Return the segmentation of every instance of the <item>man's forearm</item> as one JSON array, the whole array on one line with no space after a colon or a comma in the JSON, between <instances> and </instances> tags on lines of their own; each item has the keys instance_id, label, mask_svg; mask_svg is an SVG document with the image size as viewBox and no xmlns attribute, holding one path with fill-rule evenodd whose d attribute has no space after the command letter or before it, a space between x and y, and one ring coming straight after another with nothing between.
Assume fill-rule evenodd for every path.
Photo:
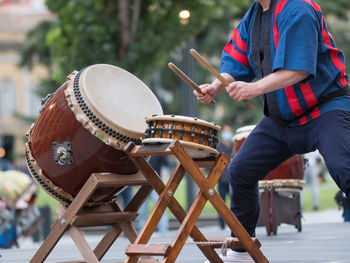
<instances>
[{"instance_id":1,"label":"man's forearm","mask_svg":"<svg viewBox=\"0 0 350 263\"><path fill-rule=\"evenodd\" d=\"M263 94L283 88L293 85L305 79L310 76L310 73L309 73L305 71L280 69L271 74L256 82L255 83L259 95Z\"/></svg>"}]
</instances>

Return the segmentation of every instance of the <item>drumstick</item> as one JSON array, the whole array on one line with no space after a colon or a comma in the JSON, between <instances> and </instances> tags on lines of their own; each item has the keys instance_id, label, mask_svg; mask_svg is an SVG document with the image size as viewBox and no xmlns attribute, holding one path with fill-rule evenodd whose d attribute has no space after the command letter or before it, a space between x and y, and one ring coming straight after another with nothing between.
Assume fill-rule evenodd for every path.
<instances>
[{"instance_id":1,"label":"drumstick","mask_svg":"<svg viewBox=\"0 0 350 263\"><path fill-rule=\"evenodd\" d=\"M175 73L182 79L190 86L199 93L202 94L203 94L199 86L193 81L184 73L174 64L170 62L171 63L168 63L169 68ZM215 104L216 102L213 98L210 102L210 104Z\"/></svg>"},{"instance_id":2,"label":"drumstick","mask_svg":"<svg viewBox=\"0 0 350 263\"><path fill-rule=\"evenodd\" d=\"M196 50L192 49L191 48L190 52L197 60L200 64L213 74L216 78L220 80L225 87L229 86L229 82L206 61ZM255 107L253 104L246 100L242 101L252 110L256 108Z\"/></svg>"}]
</instances>

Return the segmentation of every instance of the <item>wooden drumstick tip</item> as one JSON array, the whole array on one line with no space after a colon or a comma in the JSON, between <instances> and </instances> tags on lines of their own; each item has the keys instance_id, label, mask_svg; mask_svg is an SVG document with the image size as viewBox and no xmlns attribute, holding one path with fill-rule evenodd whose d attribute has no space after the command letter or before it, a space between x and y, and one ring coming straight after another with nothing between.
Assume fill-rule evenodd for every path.
<instances>
[{"instance_id":1,"label":"wooden drumstick tip","mask_svg":"<svg viewBox=\"0 0 350 263\"><path fill-rule=\"evenodd\" d=\"M183 72L173 63L171 62L169 62L168 65L169 68L177 75L183 80L190 86L199 93L203 94L199 86L193 81ZM216 102L213 98L209 103L213 105L217 103Z\"/></svg>"},{"instance_id":2,"label":"wooden drumstick tip","mask_svg":"<svg viewBox=\"0 0 350 263\"><path fill-rule=\"evenodd\" d=\"M255 108L255 107L251 102L247 101L242 101L250 108L248 109L254 110Z\"/></svg>"}]
</instances>

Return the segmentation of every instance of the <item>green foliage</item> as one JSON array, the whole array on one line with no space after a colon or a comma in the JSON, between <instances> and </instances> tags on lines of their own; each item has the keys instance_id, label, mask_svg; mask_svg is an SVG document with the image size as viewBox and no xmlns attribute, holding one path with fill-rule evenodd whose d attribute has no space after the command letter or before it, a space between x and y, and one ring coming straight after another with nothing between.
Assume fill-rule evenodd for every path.
<instances>
[{"instance_id":1,"label":"green foliage","mask_svg":"<svg viewBox=\"0 0 350 263\"><path fill-rule=\"evenodd\" d=\"M198 0L192 1L157 1L153 0L141 1L140 12L137 25L137 30L133 32L128 32L131 39L127 44L125 53L121 54L123 39L122 25L118 1L110 0L87 0L65 1L48 0L47 4L51 11L57 14L58 26L48 34L47 38L53 57L66 75L75 69L80 69L90 64L107 63L120 66L142 78L147 77L166 62L171 51L206 25L207 20L206 15L213 7L215 11L214 1L202 1ZM191 22L185 25L181 24L178 15L179 11L185 8L192 11ZM128 7L126 11L130 13L129 18L131 17L133 1L128 1Z\"/></svg>"},{"instance_id":2,"label":"green foliage","mask_svg":"<svg viewBox=\"0 0 350 263\"><path fill-rule=\"evenodd\" d=\"M327 0L317 0L318 5L319 4L325 15L334 15L339 18L346 19L348 19L347 14L347 12L350 8L350 2L347 0L335 0L331 1Z\"/></svg>"},{"instance_id":3,"label":"green foliage","mask_svg":"<svg viewBox=\"0 0 350 263\"><path fill-rule=\"evenodd\" d=\"M349 32L350 24L350 19L344 20L334 16L328 17L327 21L329 26L330 33L331 32L337 46L345 55L346 61L346 69L349 74L350 64L350 30Z\"/></svg>"},{"instance_id":4,"label":"green foliage","mask_svg":"<svg viewBox=\"0 0 350 263\"><path fill-rule=\"evenodd\" d=\"M65 80L66 76L75 69L79 70L91 64L104 63L113 64L124 68L142 79L152 88L154 82L151 78L156 71L161 72L161 84L162 90L172 94L173 99L169 101L163 101L160 97L165 113L181 114L181 80L167 68L167 62L173 61L181 68L183 45L191 39L195 39L195 48L209 60L212 65L218 69L222 50L234 29L234 24L238 22L251 5L251 0L194 0L190 1L182 0L117 0L77 0L73 1L55 0L46 0L47 5L55 17L54 21L41 23L27 35L27 43L22 52L21 65L31 67L34 61L38 61L48 67L50 71L49 79L43 80L40 84L39 94L42 96L57 89ZM199 113L198 117L221 124L227 121L233 122L237 126L256 123L262 116L260 99L252 100L258 109L254 111L249 110L244 104L235 102L225 94L217 97L217 106L199 104ZM350 2L346 0L317 0L326 15L332 15L343 19L342 26L336 20L335 39L337 43L344 51L346 56L350 58L348 27L346 12L350 7ZM200 66L196 66L196 73L193 80L199 84L211 82L213 78L207 71ZM187 9L191 11L191 16L187 23L182 23L178 16L179 10ZM329 28L333 29L333 22ZM122 3L127 3L123 8Z\"/></svg>"},{"instance_id":5,"label":"green foliage","mask_svg":"<svg viewBox=\"0 0 350 263\"><path fill-rule=\"evenodd\" d=\"M25 67L23 66L27 66L30 70L35 62L42 64L49 68L51 67L52 63L52 57L50 53L50 49L46 43L46 36L53 27L53 22L46 20L38 24L35 28L34 28L27 33L26 43L23 47L20 52L21 58L20 62L20 66Z\"/></svg>"}]
</instances>

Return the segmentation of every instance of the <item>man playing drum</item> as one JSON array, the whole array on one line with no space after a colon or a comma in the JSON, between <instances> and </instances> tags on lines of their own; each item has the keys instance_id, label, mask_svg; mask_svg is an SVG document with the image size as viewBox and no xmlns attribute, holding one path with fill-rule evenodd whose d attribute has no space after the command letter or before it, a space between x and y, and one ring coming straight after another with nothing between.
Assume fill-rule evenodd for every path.
<instances>
[{"instance_id":1,"label":"man playing drum","mask_svg":"<svg viewBox=\"0 0 350 263\"><path fill-rule=\"evenodd\" d=\"M203 95L193 92L202 103L209 103L215 95L226 92L236 101L248 100L262 94L265 116L251 133L229 166L230 182L232 188L231 209L251 236L254 236L259 213L258 181L264 178L268 173L294 154L303 154L318 149L325 161L330 174L339 187L350 198L350 101L348 89L348 77L345 73L345 60L342 52L335 47L334 40L328 32L322 11L314 0L256 0L234 32L230 41L224 49L221 62L221 73L231 84L225 88L218 79L209 84L201 85ZM224 262L248 262L252 261L248 253L240 251L232 251L223 258ZM255 82L250 82L255 78L259 80Z\"/></svg>"}]
</instances>

